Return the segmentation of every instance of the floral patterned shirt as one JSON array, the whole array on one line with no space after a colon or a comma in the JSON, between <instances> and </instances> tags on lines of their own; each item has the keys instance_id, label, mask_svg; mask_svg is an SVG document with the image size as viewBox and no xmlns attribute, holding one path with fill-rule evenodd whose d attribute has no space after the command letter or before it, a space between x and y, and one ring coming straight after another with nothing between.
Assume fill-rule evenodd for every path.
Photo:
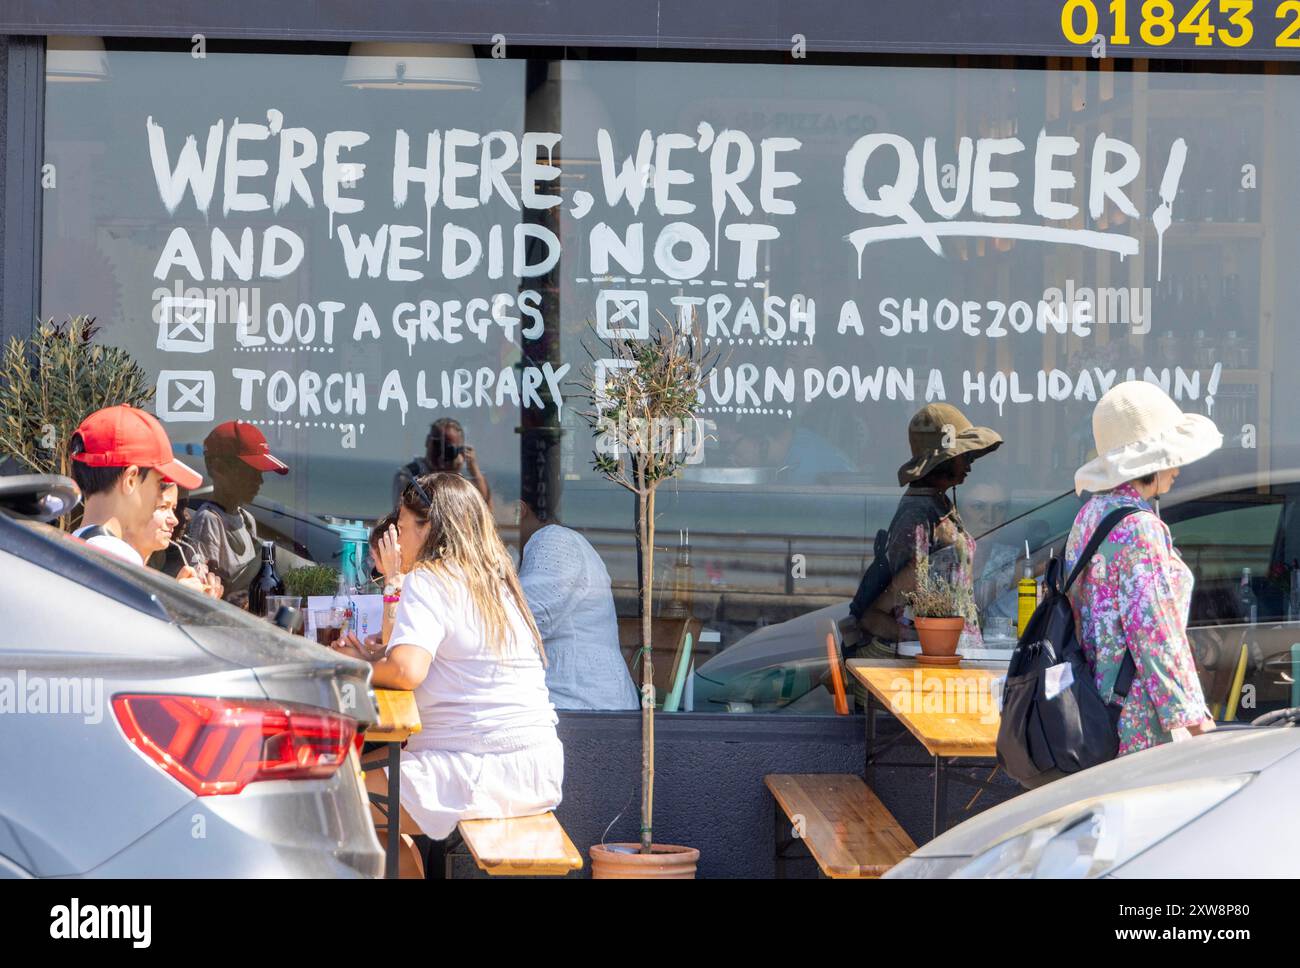
<instances>
[{"instance_id":1,"label":"floral patterned shirt","mask_svg":"<svg viewBox=\"0 0 1300 968\"><path fill-rule=\"evenodd\" d=\"M1119 720L1119 756L1171 741L1172 729L1193 724L1208 716L1186 631L1194 577L1174 548L1169 530L1129 483L1092 497L1077 515L1065 550L1066 575L1103 517L1120 506L1136 506L1142 510L1118 523L1069 592L1080 640L1103 699L1110 701L1126 648L1132 653L1137 670Z\"/></svg>"}]
</instances>

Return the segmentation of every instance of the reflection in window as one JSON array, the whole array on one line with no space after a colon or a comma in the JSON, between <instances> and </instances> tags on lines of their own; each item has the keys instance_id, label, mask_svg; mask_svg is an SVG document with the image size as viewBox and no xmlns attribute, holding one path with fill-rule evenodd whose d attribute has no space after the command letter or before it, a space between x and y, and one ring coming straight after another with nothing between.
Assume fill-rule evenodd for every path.
<instances>
[{"instance_id":1,"label":"reflection in window","mask_svg":"<svg viewBox=\"0 0 1300 968\"><path fill-rule=\"evenodd\" d=\"M159 381L156 405L183 451L197 458L212 427L235 418L254 424L292 473L267 479L247 507L259 531L305 559L336 565L347 522L371 523L391 509L394 475L427 456L430 424L454 418L473 452L504 536L519 544L516 502L523 494L587 543L609 576L619 644L636 681L636 569L630 500L591 471L592 438L571 395L594 326L643 326L688 309L721 359L701 409L705 438L699 460L659 493L655 655L659 692L696 711L831 712L824 652L898 504L909 416L931 400L947 400L1006 440L957 490L956 504L976 544L976 588L986 640L1004 639L1026 544L1037 568L1062 545L1077 507L1072 472L1091 455L1091 406L1109 384L1132 376L1159 381L1185 409L1211 414L1229 439L1224 451L1185 473L1163 509L1199 582L1193 617L1207 693L1223 697L1241 656L1240 609L1241 570L1248 568L1260 626L1297 619L1289 582L1300 561L1286 474L1299 450L1283 407L1300 344L1278 336L1293 285L1282 261L1295 242L1271 176L1296 166L1300 90L1293 76L989 67L804 66L629 60L554 62L437 56L379 84L343 46L281 54L123 49L108 41L101 82L47 87L46 156L59 175L44 204L42 307L48 317L88 312ZM1271 644L1262 631L1246 635L1247 675L1262 705L1287 700L1294 677L1285 631ZM917 237L881 210L879 186L907 179L914 158L918 218L953 234ZM890 134L861 161L860 191L845 192L845 162L866 137ZM1160 189L1179 142L1186 157L1171 200ZM458 83L415 83L454 61ZM675 681L688 631L686 681ZM1161 232L1152 216L1164 205L1171 223ZM1119 178L1131 150L1138 170ZM1179 492L1202 495L1181 509Z\"/></svg>"}]
</instances>

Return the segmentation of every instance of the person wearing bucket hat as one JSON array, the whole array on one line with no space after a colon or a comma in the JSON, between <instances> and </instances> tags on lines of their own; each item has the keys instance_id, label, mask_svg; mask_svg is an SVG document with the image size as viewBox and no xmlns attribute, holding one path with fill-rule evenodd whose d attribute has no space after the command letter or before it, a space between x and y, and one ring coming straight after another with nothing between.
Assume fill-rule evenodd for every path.
<instances>
[{"instance_id":1,"label":"person wearing bucket hat","mask_svg":"<svg viewBox=\"0 0 1300 968\"><path fill-rule=\"evenodd\" d=\"M289 467L272 454L264 434L251 423L233 420L216 425L203 442L205 466L213 482L211 494L191 509L187 537L200 558L223 582L227 599L240 600L260 566L260 544L255 520L246 507L259 493L265 472L287 475ZM277 555L277 567L288 564Z\"/></svg>"},{"instance_id":2,"label":"person wearing bucket hat","mask_svg":"<svg viewBox=\"0 0 1300 968\"><path fill-rule=\"evenodd\" d=\"M1126 653L1132 656L1135 672L1118 721L1120 756L1167 742L1183 740L1213 729L1186 632L1194 578L1174 546L1168 527L1161 521L1154 502L1171 487L1181 468L1221 447L1223 438L1209 417L1183 412L1160 387L1139 380L1114 385L1097 403L1091 420L1097 456L1075 471L1076 492L1091 494L1077 515L1067 543L1064 565L1068 574L1101 520L1118 507L1138 508L1115 526L1069 592L1082 645L1102 698L1111 702Z\"/></svg>"},{"instance_id":3,"label":"person wearing bucket hat","mask_svg":"<svg viewBox=\"0 0 1300 968\"><path fill-rule=\"evenodd\" d=\"M951 567L957 559L956 544L962 542L973 561L974 541L963 525L954 500L948 493L966 480L973 461L998 449L1003 438L990 428L974 426L958 408L946 403L932 403L919 410L908 423L908 440L912 457L898 469L898 482L906 488L889 527L876 535L877 556L864 576L849 611L864 639L856 648L857 656L886 657L896 654L898 642L917 638L904 606L903 594L915 588L915 558L918 527L925 529L933 568ZM968 622L965 641L978 640L978 627Z\"/></svg>"}]
</instances>

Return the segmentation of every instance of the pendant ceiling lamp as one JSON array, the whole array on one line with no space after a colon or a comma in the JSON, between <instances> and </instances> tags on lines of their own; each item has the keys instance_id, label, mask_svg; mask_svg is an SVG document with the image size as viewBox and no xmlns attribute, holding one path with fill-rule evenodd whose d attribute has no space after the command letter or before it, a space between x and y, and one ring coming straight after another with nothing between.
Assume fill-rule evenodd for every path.
<instances>
[{"instance_id":1,"label":"pendant ceiling lamp","mask_svg":"<svg viewBox=\"0 0 1300 968\"><path fill-rule=\"evenodd\" d=\"M344 68L343 80L346 85L361 89L404 90L478 90L482 85L472 46L452 44L358 42L351 44Z\"/></svg>"},{"instance_id":2,"label":"pendant ceiling lamp","mask_svg":"<svg viewBox=\"0 0 1300 968\"><path fill-rule=\"evenodd\" d=\"M93 83L105 80L108 75L108 60L104 40L99 37L53 35L47 38L46 55L46 77L49 82L64 83Z\"/></svg>"}]
</instances>

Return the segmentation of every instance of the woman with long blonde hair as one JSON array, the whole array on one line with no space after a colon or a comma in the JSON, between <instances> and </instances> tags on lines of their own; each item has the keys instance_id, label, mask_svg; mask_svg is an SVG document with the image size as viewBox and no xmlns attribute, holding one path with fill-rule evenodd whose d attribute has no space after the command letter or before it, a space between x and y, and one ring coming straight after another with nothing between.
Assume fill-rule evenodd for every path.
<instances>
[{"instance_id":1,"label":"woman with long blonde hair","mask_svg":"<svg viewBox=\"0 0 1300 968\"><path fill-rule=\"evenodd\" d=\"M402 493L398 509L397 550L403 581L385 597L397 599L397 610L381 656L376 659L354 641L340 650L373 661L373 686L414 691L422 725L401 754L401 814L403 833L423 833L436 841L447 838L461 819L524 816L548 811L560 803L564 754L555 730L557 718L546 687L542 642L520 587L515 568L482 497L472 483L453 473L436 473L413 479ZM378 769L368 774L368 783L377 793L386 790L386 780Z\"/></svg>"}]
</instances>

